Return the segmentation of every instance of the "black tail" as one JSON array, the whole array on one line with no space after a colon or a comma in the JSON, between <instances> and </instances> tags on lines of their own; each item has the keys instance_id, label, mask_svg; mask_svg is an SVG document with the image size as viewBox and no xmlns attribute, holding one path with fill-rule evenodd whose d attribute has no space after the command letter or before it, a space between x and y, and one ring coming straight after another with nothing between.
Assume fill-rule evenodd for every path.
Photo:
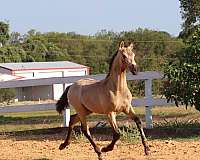
<instances>
[{"instance_id":1,"label":"black tail","mask_svg":"<svg viewBox=\"0 0 200 160\"><path fill-rule=\"evenodd\" d=\"M60 98L57 102L56 104L56 108L57 112L61 114L62 112L65 108L69 108L69 105L67 96L70 86L68 86L65 90L61 97Z\"/></svg>"}]
</instances>

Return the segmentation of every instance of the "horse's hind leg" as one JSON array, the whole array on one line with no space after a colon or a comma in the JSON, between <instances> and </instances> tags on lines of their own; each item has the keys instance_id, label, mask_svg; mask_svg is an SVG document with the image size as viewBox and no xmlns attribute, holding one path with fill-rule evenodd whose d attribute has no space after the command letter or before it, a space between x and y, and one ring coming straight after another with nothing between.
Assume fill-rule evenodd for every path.
<instances>
[{"instance_id":1,"label":"horse's hind leg","mask_svg":"<svg viewBox=\"0 0 200 160\"><path fill-rule=\"evenodd\" d=\"M116 142L117 142L118 139L119 141L120 135L118 131L118 127L116 121L116 114L114 112L110 112L112 113L108 114L108 119L113 131L113 139L111 143L105 147L102 148L101 151L104 152L112 151Z\"/></svg>"},{"instance_id":2,"label":"horse's hind leg","mask_svg":"<svg viewBox=\"0 0 200 160\"><path fill-rule=\"evenodd\" d=\"M68 133L66 138L64 142L65 143L62 143L59 147L60 150L64 149L66 146L70 144L71 133L73 129L75 124L80 121L78 114L75 114L70 116L70 120L69 124Z\"/></svg>"},{"instance_id":3,"label":"horse's hind leg","mask_svg":"<svg viewBox=\"0 0 200 160\"><path fill-rule=\"evenodd\" d=\"M143 130L142 124L140 118L137 116L136 115L131 105L128 109L129 110L125 110L124 113L128 115L130 118L134 120L140 133L142 141L143 147L144 145L145 154L148 155L150 154L150 150L148 145L147 144L147 140L145 134Z\"/></svg>"},{"instance_id":4,"label":"horse's hind leg","mask_svg":"<svg viewBox=\"0 0 200 160\"><path fill-rule=\"evenodd\" d=\"M88 140L89 140L93 147L95 151L98 155L99 160L101 160L102 159L101 152L100 148L96 145L91 136L88 125L87 124L85 115L84 117L82 117L84 116L80 117L81 124L81 128L83 133Z\"/></svg>"}]
</instances>

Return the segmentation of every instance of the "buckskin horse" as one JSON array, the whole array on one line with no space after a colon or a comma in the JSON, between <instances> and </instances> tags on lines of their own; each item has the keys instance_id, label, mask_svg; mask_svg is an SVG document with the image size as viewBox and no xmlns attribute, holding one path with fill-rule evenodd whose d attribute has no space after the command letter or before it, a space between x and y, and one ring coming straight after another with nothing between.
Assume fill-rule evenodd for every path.
<instances>
[{"instance_id":1,"label":"buckskin horse","mask_svg":"<svg viewBox=\"0 0 200 160\"><path fill-rule=\"evenodd\" d=\"M68 133L64 143L61 144L59 148L61 150L70 144L70 139L72 130L75 124L80 121L81 123L81 129L83 133L91 143L100 160L102 159L102 152L107 152L113 150L115 144L120 137L116 120L116 113L122 112L129 116L133 120L134 120L139 131L141 136L142 143L144 147L144 151L147 156L150 152L140 119L135 113L131 104L132 99L132 95L127 85L126 74L126 70L129 69L133 75L137 74L137 66L135 60L135 54L133 51L133 44L125 45L124 41L121 41L118 47L117 51L113 56L111 60L109 72L104 80L98 81L91 79L83 79L79 80L70 86L66 88L63 94L57 102L56 105L56 109L59 113L63 112L65 108L69 108L69 104L73 106L76 112L76 114L70 116L70 119ZM92 113L106 114L109 122L112 128L113 133L113 137L112 142L108 145L102 148L96 145L90 134L89 128L85 117Z\"/></svg>"}]
</instances>

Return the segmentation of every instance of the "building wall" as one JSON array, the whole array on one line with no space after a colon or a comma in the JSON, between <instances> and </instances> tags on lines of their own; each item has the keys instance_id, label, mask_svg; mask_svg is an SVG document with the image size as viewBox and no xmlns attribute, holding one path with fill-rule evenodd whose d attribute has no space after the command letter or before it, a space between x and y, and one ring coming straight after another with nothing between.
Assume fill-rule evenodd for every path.
<instances>
[{"instance_id":1,"label":"building wall","mask_svg":"<svg viewBox=\"0 0 200 160\"><path fill-rule=\"evenodd\" d=\"M32 100L42 100L49 99L53 99L53 86L51 85L46 85L44 86L36 86L32 87Z\"/></svg>"},{"instance_id":2,"label":"building wall","mask_svg":"<svg viewBox=\"0 0 200 160\"><path fill-rule=\"evenodd\" d=\"M53 71L49 70L38 70L40 71L36 70L32 70L28 71L15 71L14 73L15 75L25 77L25 79L41 78L57 77L62 77L62 73L65 71L61 71L51 70Z\"/></svg>"},{"instance_id":3,"label":"building wall","mask_svg":"<svg viewBox=\"0 0 200 160\"><path fill-rule=\"evenodd\" d=\"M50 86L41 86L25 87L17 89L17 94L16 98L19 100L38 100L51 99L58 100L64 91L64 90L69 84L54 84ZM15 71L14 73L15 75L24 77L24 79L44 78L54 77L58 77L77 76L83 76L88 74L88 70L87 68L84 68L80 69L72 69L54 70L38 70L20 71Z\"/></svg>"},{"instance_id":4,"label":"building wall","mask_svg":"<svg viewBox=\"0 0 200 160\"><path fill-rule=\"evenodd\" d=\"M14 71L13 73L14 75L24 77L24 79L33 79L34 77L34 72L30 71L22 72L18 71Z\"/></svg>"},{"instance_id":5,"label":"building wall","mask_svg":"<svg viewBox=\"0 0 200 160\"><path fill-rule=\"evenodd\" d=\"M16 88L16 99L20 101L27 100L38 100L53 99L53 91L52 93L53 88L52 85L46 85L44 86L38 86L28 87Z\"/></svg>"},{"instance_id":6,"label":"building wall","mask_svg":"<svg viewBox=\"0 0 200 160\"><path fill-rule=\"evenodd\" d=\"M11 76L12 72L12 71L8 69L1 67L0 68L0 73L5 74L10 74Z\"/></svg>"},{"instance_id":7,"label":"building wall","mask_svg":"<svg viewBox=\"0 0 200 160\"><path fill-rule=\"evenodd\" d=\"M19 76L21 76L27 78L44 78L53 77L74 76L79 76L88 75L89 73L88 74L88 70L87 68L83 68L81 69L71 69L55 70L38 70L22 71L14 71L13 74Z\"/></svg>"},{"instance_id":8,"label":"building wall","mask_svg":"<svg viewBox=\"0 0 200 160\"><path fill-rule=\"evenodd\" d=\"M23 87L19 88L16 88L16 99L21 101L26 100L31 100L32 98L32 87Z\"/></svg>"},{"instance_id":9,"label":"building wall","mask_svg":"<svg viewBox=\"0 0 200 160\"><path fill-rule=\"evenodd\" d=\"M88 71L87 68L82 68L84 69L68 69L64 71L64 75L65 77L68 76L81 76L88 75Z\"/></svg>"}]
</instances>

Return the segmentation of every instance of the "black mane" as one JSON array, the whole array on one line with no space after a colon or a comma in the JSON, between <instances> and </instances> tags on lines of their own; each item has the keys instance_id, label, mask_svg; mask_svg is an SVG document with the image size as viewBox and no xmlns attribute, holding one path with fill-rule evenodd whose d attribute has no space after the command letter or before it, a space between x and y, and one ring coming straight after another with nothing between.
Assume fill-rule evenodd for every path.
<instances>
[{"instance_id":1,"label":"black mane","mask_svg":"<svg viewBox=\"0 0 200 160\"><path fill-rule=\"evenodd\" d=\"M111 58L109 64L109 71L106 77L107 78L110 74L112 66L114 60L117 55L118 51L116 51L116 52Z\"/></svg>"}]
</instances>

